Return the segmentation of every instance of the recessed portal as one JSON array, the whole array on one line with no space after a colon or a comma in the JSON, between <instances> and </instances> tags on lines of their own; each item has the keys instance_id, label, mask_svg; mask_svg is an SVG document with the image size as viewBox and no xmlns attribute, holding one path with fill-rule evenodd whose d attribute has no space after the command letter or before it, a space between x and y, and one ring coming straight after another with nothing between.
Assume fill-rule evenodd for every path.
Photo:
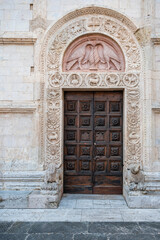
<instances>
[{"instance_id":1,"label":"recessed portal","mask_svg":"<svg viewBox=\"0 0 160 240\"><path fill-rule=\"evenodd\" d=\"M123 182L122 179L123 155L123 138L122 125L123 109L122 111L123 103L123 93L119 91L106 92L65 92L64 99L64 156L64 192L67 193L112 194L121 194Z\"/></svg>"}]
</instances>

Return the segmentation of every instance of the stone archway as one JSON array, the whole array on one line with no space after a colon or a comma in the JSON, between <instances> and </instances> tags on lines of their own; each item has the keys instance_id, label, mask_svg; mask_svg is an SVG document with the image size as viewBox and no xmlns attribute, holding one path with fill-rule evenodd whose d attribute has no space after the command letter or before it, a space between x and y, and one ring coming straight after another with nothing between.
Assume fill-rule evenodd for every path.
<instances>
[{"instance_id":1,"label":"stone archway","mask_svg":"<svg viewBox=\"0 0 160 240\"><path fill-rule=\"evenodd\" d=\"M124 160L124 195L127 195L131 184L135 174L137 174L142 167L141 145L142 145L140 120L142 119L141 102L142 97L140 76L141 70L141 62L140 49L134 34L136 28L133 23L124 16L112 10L95 7L91 7L75 11L67 15L50 28L47 33L43 43L41 61L41 94L42 108L41 123L42 127L41 138L41 156L43 161L45 161L44 165L46 172L46 182L44 186L43 193L52 195L52 206L57 206L63 193L63 91L68 89L73 90L81 89L82 90L90 89L95 90L99 89L107 90L111 89L118 90L124 90L124 147L123 152ZM79 72L74 69L70 71L65 71L62 65L64 55L68 47L77 39L88 34L103 34L104 37L109 38L119 46L122 50L125 61L125 66L119 71L105 70L101 72L92 70L92 73L83 71ZM91 80L91 74L99 80L95 84ZM77 81L71 81L73 75L76 76Z\"/></svg>"}]
</instances>

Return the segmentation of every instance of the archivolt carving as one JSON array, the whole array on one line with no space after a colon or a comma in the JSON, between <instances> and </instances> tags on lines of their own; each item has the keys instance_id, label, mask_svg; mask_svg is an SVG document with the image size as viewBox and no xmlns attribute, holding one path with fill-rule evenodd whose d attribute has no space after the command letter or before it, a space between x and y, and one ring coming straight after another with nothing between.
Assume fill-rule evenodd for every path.
<instances>
[{"instance_id":1,"label":"archivolt carving","mask_svg":"<svg viewBox=\"0 0 160 240\"><path fill-rule=\"evenodd\" d=\"M47 61L48 71L54 70L55 71L61 71L61 65L62 55L68 46L75 38L92 32L101 33L105 34L115 40L122 48L125 55L126 63L126 70L140 70L140 54L139 49L135 40L129 30L125 27L119 21L113 20L107 17L93 16L88 16L84 19L76 20L60 31L57 35L53 40L50 47ZM85 57L89 50L92 55L97 51L99 56L100 56L100 52L105 52L108 46L102 41L97 40L95 41L91 41L90 45L83 43L77 48L73 52L70 58L67 63L66 70L76 69L80 69L84 70L89 68L88 67L107 70L108 69L115 70L113 69L119 70L124 68L120 63L122 60L117 57L116 53L110 50L109 56L109 60L103 57L99 57L99 61L100 62L96 63L97 57L96 59L92 57L92 62L90 58L90 64ZM73 68L74 64L74 60L76 64L75 68ZM107 63L104 68L103 62ZM111 62L113 64L110 66ZM79 54L76 52L79 51Z\"/></svg>"}]
</instances>

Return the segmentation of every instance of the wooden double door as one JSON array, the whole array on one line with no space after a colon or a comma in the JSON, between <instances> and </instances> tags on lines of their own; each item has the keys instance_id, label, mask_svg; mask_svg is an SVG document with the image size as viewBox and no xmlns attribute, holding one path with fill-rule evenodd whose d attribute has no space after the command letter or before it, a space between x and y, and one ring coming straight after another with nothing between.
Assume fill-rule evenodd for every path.
<instances>
[{"instance_id":1,"label":"wooden double door","mask_svg":"<svg viewBox=\"0 0 160 240\"><path fill-rule=\"evenodd\" d=\"M123 148L122 144L123 140L122 131L122 119L123 113L122 109L123 105L123 93L119 91L120 92L111 91L113 92L65 92L64 99L64 168L64 193L105 194L122 194L122 174L123 160L122 156Z\"/></svg>"}]
</instances>

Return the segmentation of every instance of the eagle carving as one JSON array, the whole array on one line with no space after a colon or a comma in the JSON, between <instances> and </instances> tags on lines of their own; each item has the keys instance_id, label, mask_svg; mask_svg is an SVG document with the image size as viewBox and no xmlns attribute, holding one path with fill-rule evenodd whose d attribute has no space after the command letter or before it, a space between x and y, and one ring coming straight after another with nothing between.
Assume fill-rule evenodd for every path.
<instances>
[{"instance_id":1,"label":"eagle carving","mask_svg":"<svg viewBox=\"0 0 160 240\"><path fill-rule=\"evenodd\" d=\"M66 71L75 70L82 70L80 71L87 70L108 70L106 71L112 70L121 71L123 67L122 60L122 53L121 55L119 51L112 46L106 42L98 39L95 40L89 40L79 44L79 45L74 48L72 48L67 57L65 60L65 69Z\"/></svg>"}]
</instances>

